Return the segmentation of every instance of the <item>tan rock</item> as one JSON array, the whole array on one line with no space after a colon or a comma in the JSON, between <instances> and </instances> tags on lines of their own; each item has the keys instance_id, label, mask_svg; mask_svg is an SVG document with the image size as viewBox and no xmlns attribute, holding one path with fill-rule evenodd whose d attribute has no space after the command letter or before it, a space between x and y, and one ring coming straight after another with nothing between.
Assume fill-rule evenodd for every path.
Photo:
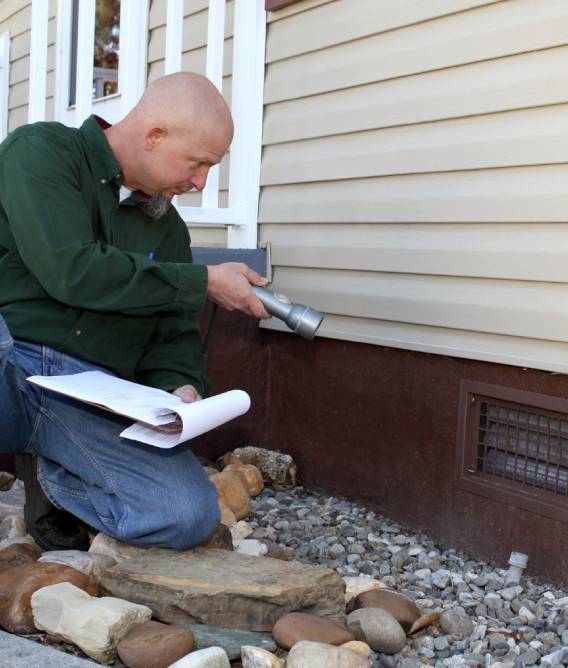
<instances>
[{"instance_id":1,"label":"tan rock","mask_svg":"<svg viewBox=\"0 0 568 668\"><path fill-rule=\"evenodd\" d=\"M279 646L285 649L289 649L302 640L308 640L333 645L341 645L346 642L354 640L355 636L342 624L336 621L298 612L292 612L280 618L276 623L272 631L272 635Z\"/></svg>"},{"instance_id":2,"label":"tan rock","mask_svg":"<svg viewBox=\"0 0 568 668\"><path fill-rule=\"evenodd\" d=\"M135 626L150 620L151 610L145 606L114 598L94 598L66 581L58 584L41 588L34 593L31 599L34 621L37 628L75 644L91 657L101 663L112 663L116 657L116 646L130 631Z\"/></svg>"},{"instance_id":3,"label":"tan rock","mask_svg":"<svg viewBox=\"0 0 568 668\"><path fill-rule=\"evenodd\" d=\"M233 525L230 529L233 540L244 539L249 536L253 533L253 529L249 523L243 520L240 520Z\"/></svg>"},{"instance_id":4,"label":"tan rock","mask_svg":"<svg viewBox=\"0 0 568 668\"><path fill-rule=\"evenodd\" d=\"M237 522L237 518L231 509L227 507L224 501L219 497L218 504L221 515L221 519L220 520L222 524L230 528Z\"/></svg>"},{"instance_id":5,"label":"tan rock","mask_svg":"<svg viewBox=\"0 0 568 668\"><path fill-rule=\"evenodd\" d=\"M413 624L421 615L421 611L414 602L408 597L398 592L384 588L363 592L356 597L353 602L353 610L364 608L380 608L387 611L396 619L406 632L411 628Z\"/></svg>"},{"instance_id":6,"label":"tan rock","mask_svg":"<svg viewBox=\"0 0 568 668\"><path fill-rule=\"evenodd\" d=\"M42 563L35 562L7 569L0 574L0 626L11 633L24 634L34 633L36 629L34 623L30 601L32 595L36 590L55 583L68 582L92 594L97 595L97 586L95 581L74 569L60 564Z\"/></svg>"},{"instance_id":7,"label":"tan rock","mask_svg":"<svg viewBox=\"0 0 568 668\"><path fill-rule=\"evenodd\" d=\"M250 513L251 507L250 497L242 477L235 470L223 472L211 476L210 479L217 488L220 500L234 513L237 519L242 519Z\"/></svg>"},{"instance_id":8,"label":"tan rock","mask_svg":"<svg viewBox=\"0 0 568 668\"><path fill-rule=\"evenodd\" d=\"M329 668L333 666L335 668L369 668L369 663L368 659L349 649L310 641L301 641L294 646L288 655L286 663L286 668Z\"/></svg>"},{"instance_id":9,"label":"tan rock","mask_svg":"<svg viewBox=\"0 0 568 668\"><path fill-rule=\"evenodd\" d=\"M191 630L173 625L168 625L153 621L149 621L133 627L117 646L118 657L129 668L166 668L176 661L195 649L195 640Z\"/></svg>"},{"instance_id":10,"label":"tan rock","mask_svg":"<svg viewBox=\"0 0 568 668\"><path fill-rule=\"evenodd\" d=\"M352 650L357 653L366 658L370 656L372 650L368 644L362 641L354 640L342 644L341 647Z\"/></svg>"},{"instance_id":11,"label":"tan rock","mask_svg":"<svg viewBox=\"0 0 568 668\"><path fill-rule=\"evenodd\" d=\"M251 464L243 464L239 463L238 465L230 464L223 469L223 472L234 471L238 472L242 477L245 483L245 485L250 496L255 497L263 490L264 484L262 475L257 467Z\"/></svg>"},{"instance_id":12,"label":"tan rock","mask_svg":"<svg viewBox=\"0 0 568 668\"><path fill-rule=\"evenodd\" d=\"M166 622L182 622L206 624L259 631L271 631L275 622L286 613L296 610L302 610L343 621L344 617L343 581L334 571L296 562L285 562L267 557L259 558L231 552L199 547L185 552L153 548L139 549L139 555L123 562L108 570L101 581L101 592L136 602L142 602L152 608L155 617Z\"/></svg>"},{"instance_id":13,"label":"tan rock","mask_svg":"<svg viewBox=\"0 0 568 668\"><path fill-rule=\"evenodd\" d=\"M43 551L36 545L32 545L28 543L17 543L8 546L0 551L0 573L7 569L26 564L32 563L38 560Z\"/></svg>"},{"instance_id":14,"label":"tan rock","mask_svg":"<svg viewBox=\"0 0 568 668\"><path fill-rule=\"evenodd\" d=\"M282 668L282 663L276 655L262 648L254 646L248 646L246 645L241 647L241 660L243 668Z\"/></svg>"},{"instance_id":15,"label":"tan rock","mask_svg":"<svg viewBox=\"0 0 568 668\"><path fill-rule=\"evenodd\" d=\"M406 634L412 635L432 624L437 622L441 618L442 610L423 614L419 617L413 624Z\"/></svg>"},{"instance_id":16,"label":"tan rock","mask_svg":"<svg viewBox=\"0 0 568 668\"><path fill-rule=\"evenodd\" d=\"M367 575L360 575L358 576L344 576L343 579L346 585L345 598L346 606L349 606L360 593L377 589L384 588L384 585L379 581ZM348 608L348 613L352 610Z\"/></svg>"}]
</instances>

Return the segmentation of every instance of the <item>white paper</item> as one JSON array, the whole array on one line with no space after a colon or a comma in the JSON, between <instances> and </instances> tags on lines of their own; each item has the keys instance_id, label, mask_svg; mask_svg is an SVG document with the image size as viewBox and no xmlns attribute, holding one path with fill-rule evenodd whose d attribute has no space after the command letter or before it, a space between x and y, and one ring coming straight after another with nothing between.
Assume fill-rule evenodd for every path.
<instances>
[{"instance_id":1,"label":"white paper","mask_svg":"<svg viewBox=\"0 0 568 668\"><path fill-rule=\"evenodd\" d=\"M163 448L170 448L203 433L247 412L250 406L250 396L242 390L233 390L192 403L185 403L178 397L167 392L121 379L99 371L91 371L77 374L56 376L31 376L27 380L40 386L76 399L98 405L118 414L138 420L135 424L127 428L120 434L122 437Z\"/></svg>"}]
</instances>

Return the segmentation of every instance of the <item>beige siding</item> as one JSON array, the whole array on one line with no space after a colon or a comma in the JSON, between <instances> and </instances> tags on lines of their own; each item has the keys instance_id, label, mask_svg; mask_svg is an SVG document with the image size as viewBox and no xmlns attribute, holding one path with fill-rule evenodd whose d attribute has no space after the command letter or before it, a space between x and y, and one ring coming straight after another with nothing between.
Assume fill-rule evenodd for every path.
<instances>
[{"instance_id":1,"label":"beige siding","mask_svg":"<svg viewBox=\"0 0 568 668\"><path fill-rule=\"evenodd\" d=\"M275 288L330 313L320 332L324 336L568 372L568 38L568 4L563 0L358 0L356 12L350 0L294 4L292 12L269 15L260 218L260 240L271 242Z\"/></svg>"},{"instance_id":2,"label":"beige siding","mask_svg":"<svg viewBox=\"0 0 568 668\"><path fill-rule=\"evenodd\" d=\"M4 0L0 4L0 32L9 31L11 43L10 48L10 81L8 127L8 132L28 122L29 75L30 59L31 18L31 0ZM56 12L56 0L49 0L50 4L48 31L47 86L47 120L53 119L54 69L55 58Z\"/></svg>"}]
</instances>

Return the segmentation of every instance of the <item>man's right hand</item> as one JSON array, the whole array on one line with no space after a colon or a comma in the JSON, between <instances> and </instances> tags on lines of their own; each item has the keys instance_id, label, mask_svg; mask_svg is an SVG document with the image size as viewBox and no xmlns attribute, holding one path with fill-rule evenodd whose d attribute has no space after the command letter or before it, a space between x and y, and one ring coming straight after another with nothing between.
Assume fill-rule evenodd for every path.
<instances>
[{"instance_id":1,"label":"man's right hand","mask_svg":"<svg viewBox=\"0 0 568 668\"><path fill-rule=\"evenodd\" d=\"M243 263L229 262L217 265L208 265L208 283L207 294L210 299L228 310L239 310L248 315L261 319L267 319L271 317L252 290L251 285L264 287L269 281Z\"/></svg>"}]
</instances>

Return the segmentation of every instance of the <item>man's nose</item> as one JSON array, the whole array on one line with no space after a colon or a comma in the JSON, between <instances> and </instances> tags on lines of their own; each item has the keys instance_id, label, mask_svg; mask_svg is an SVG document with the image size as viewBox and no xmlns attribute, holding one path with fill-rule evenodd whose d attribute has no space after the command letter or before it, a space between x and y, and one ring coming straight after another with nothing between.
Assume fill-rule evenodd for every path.
<instances>
[{"instance_id":1,"label":"man's nose","mask_svg":"<svg viewBox=\"0 0 568 668\"><path fill-rule=\"evenodd\" d=\"M205 187L210 167L208 166L203 166L192 176L191 182L197 190L202 191Z\"/></svg>"}]
</instances>

